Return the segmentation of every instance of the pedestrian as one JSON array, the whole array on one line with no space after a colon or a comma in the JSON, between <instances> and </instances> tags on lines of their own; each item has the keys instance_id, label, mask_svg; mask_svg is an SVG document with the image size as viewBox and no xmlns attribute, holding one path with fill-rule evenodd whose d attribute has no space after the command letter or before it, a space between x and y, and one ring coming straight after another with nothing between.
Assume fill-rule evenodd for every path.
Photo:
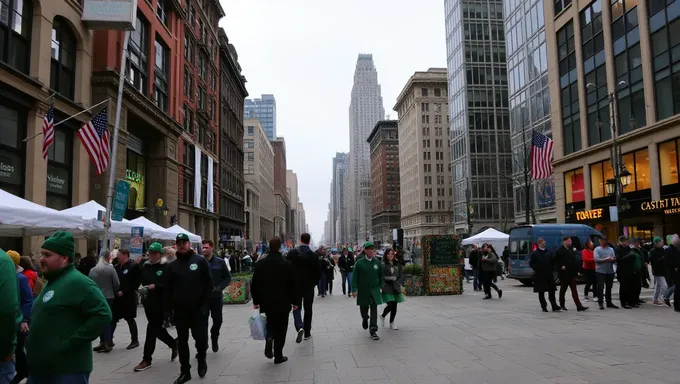
<instances>
[{"instance_id":1,"label":"pedestrian","mask_svg":"<svg viewBox=\"0 0 680 384\"><path fill-rule=\"evenodd\" d=\"M538 248L531 253L529 264L534 272L533 281L534 279L534 292L538 294L539 302L544 313L548 312L545 294L547 291L553 313L561 310L556 301L555 293L556 289L555 280L553 274L555 267L553 256L546 248L546 241L542 238L538 238L537 242Z\"/></svg>"},{"instance_id":2,"label":"pedestrian","mask_svg":"<svg viewBox=\"0 0 680 384\"><path fill-rule=\"evenodd\" d=\"M329 251L325 256L326 262L326 279L328 287L327 293L332 296L335 271L335 267L336 263Z\"/></svg>"},{"instance_id":3,"label":"pedestrian","mask_svg":"<svg viewBox=\"0 0 680 384\"><path fill-rule=\"evenodd\" d=\"M83 275L88 276L92 268L93 268L97 265L98 261L94 254L92 253L88 253L84 258L83 257L77 267L77 270L81 272Z\"/></svg>"},{"instance_id":4,"label":"pedestrian","mask_svg":"<svg viewBox=\"0 0 680 384\"><path fill-rule=\"evenodd\" d=\"M343 252L338 261L338 265L340 269L342 278L342 285L343 295L347 294L348 297L351 297L352 291L351 281L355 262L353 253L344 247Z\"/></svg>"},{"instance_id":5,"label":"pedestrian","mask_svg":"<svg viewBox=\"0 0 680 384\"><path fill-rule=\"evenodd\" d=\"M21 256L20 258L19 265L22 270L22 274L27 277L30 289L34 292L36 284L38 280L38 276L35 270L35 267L32 262L30 256ZM34 295L34 297L38 295Z\"/></svg>"},{"instance_id":6,"label":"pedestrian","mask_svg":"<svg viewBox=\"0 0 680 384\"><path fill-rule=\"evenodd\" d=\"M640 284L640 276L636 272L636 264L638 260L638 254L631 251L633 242L624 236L619 237L619 244L616 250L617 273L619 284L619 294L622 307L628 309L635 307L639 307L635 294L637 285Z\"/></svg>"},{"instance_id":7,"label":"pedestrian","mask_svg":"<svg viewBox=\"0 0 680 384\"><path fill-rule=\"evenodd\" d=\"M267 319L266 327L265 356L269 359L274 358L274 364L280 364L289 360L283 353L287 331L289 314L292 308L295 312L300 306L300 297L297 291L296 274L291 262L283 257L280 251L281 247L281 242L279 238L275 238L269 241L269 252L268 256L255 264L253 276L251 282L251 292L254 308L265 314Z\"/></svg>"},{"instance_id":8,"label":"pedestrian","mask_svg":"<svg viewBox=\"0 0 680 384\"><path fill-rule=\"evenodd\" d=\"M176 259L176 251L175 247L167 246L163 248L163 259L164 257L166 263L170 263Z\"/></svg>"},{"instance_id":9,"label":"pedestrian","mask_svg":"<svg viewBox=\"0 0 680 384\"><path fill-rule=\"evenodd\" d=\"M572 298L579 312L587 310L589 308L584 306L580 301L576 284L576 277L578 273L578 265L576 257L575 250L572 246L572 241L571 237L566 235L562 237L562 245L554 252L555 264L560 282L559 301L560 307L563 311L567 310L565 300L566 292L568 288L571 290Z\"/></svg>"},{"instance_id":10,"label":"pedestrian","mask_svg":"<svg viewBox=\"0 0 680 384\"><path fill-rule=\"evenodd\" d=\"M112 320L111 310L96 283L76 270L74 263L75 246L73 237L69 232L58 231L44 241L42 245L40 263L41 270L48 283L35 301L33 309L29 334L25 344L30 370L28 384L69 383L88 383L93 366L91 344Z\"/></svg>"},{"instance_id":11,"label":"pedestrian","mask_svg":"<svg viewBox=\"0 0 680 384\"><path fill-rule=\"evenodd\" d=\"M177 342L181 371L174 384L182 384L191 380L189 344L188 345L190 331L196 343L198 370L198 374L202 378L206 375L207 371L206 353L208 348L208 314L211 295L213 291L213 283L209 263L201 256L194 253L187 233L181 233L176 236L176 259L167 265L165 273L167 277L163 294L165 315L167 319L174 312L174 319L177 332Z\"/></svg>"},{"instance_id":12,"label":"pedestrian","mask_svg":"<svg viewBox=\"0 0 680 384\"><path fill-rule=\"evenodd\" d=\"M231 281L231 276L228 265L225 260L218 257L214 257L214 243L210 240L202 240L202 255L209 264L214 286L209 301L209 310L213 323L210 332L212 351L216 353L219 349L219 342L220 328L223 322L223 316L222 312L223 306L223 292Z\"/></svg>"},{"instance_id":13,"label":"pedestrian","mask_svg":"<svg viewBox=\"0 0 680 384\"><path fill-rule=\"evenodd\" d=\"M482 291L482 286L480 278L480 261L481 257L479 248L478 248L477 244L473 244L469 256L469 263L472 269L473 277L473 287L474 291Z\"/></svg>"},{"instance_id":14,"label":"pedestrian","mask_svg":"<svg viewBox=\"0 0 680 384\"><path fill-rule=\"evenodd\" d=\"M665 277L667 273L665 258L665 253L663 241L661 237L655 236L653 239L653 247L649 253L649 258L652 268L652 273L654 280L654 285L653 304L659 306L665 305L662 301L661 301L666 290L667 286Z\"/></svg>"},{"instance_id":15,"label":"pedestrian","mask_svg":"<svg viewBox=\"0 0 680 384\"><path fill-rule=\"evenodd\" d=\"M325 251L323 247L320 247L316 252L317 255L319 274L320 277L318 285L318 296L325 297L327 292L328 286L328 276L327 272L329 265L328 260L325 255Z\"/></svg>"},{"instance_id":16,"label":"pedestrian","mask_svg":"<svg viewBox=\"0 0 680 384\"><path fill-rule=\"evenodd\" d=\"M382 304L382 300L381 289L384 284L383 272L380 261L374 258L374 246L372 242L368 241L363 245L363 257L356 261L352 282L353 295L357 300L357 305L359 306L362 319L362 326L364 330L368 329L370 336L373 340L380 340L377 334L378 326L377 321L378 319L377 306Z\"/></svg>"},{"instance_id":17,"label":"pedestrian","mask_svg":"<svg viewBox=\"0 0 680 384\"><path fill-rule=\"evenodd\" d=\"M28 279L23 273L23 268L19 265L21 257L17 252L11 250L6 253L12 260L16 269L19 291L19 296L21 312L23 317L17 335L17 343L15 351L15 365L16 375L11 382L13 384L18 383L28 377L28 364L24 348L26 339L29 329L33 303L34 303L32 291Z\"/></svg>"},{"instance_id":18,"label":"pedestrian","mask_svg":"<svg viewBox=\"0 0 680 384\"><path fill-rule=\"evenodd\" d=\"M590 301L589 296L589 292L593 292L593 300L595 300L597 290L597 286L596 265L594 258L594 244L591 240L587 240L581 254L582 254L582 268L584 272L586 279L586 283L584 289L584 297L585 301Z\"/></svg>"},{"instance_id":19,"label":"pedestrian","mask_svg":"<svg viewBox=\"0 0 680 384\"><path fill-rule=\"evenodd\" d=\"M389 328L393 330L398 330L395 320L397 312L397 304L404 301L404 296L401 289L403 281L403 267L396 261L396 253L393 249L389 249L385 251L382 267L382 272L384 281L382 288L382 301L387 304L380 319L382 327L385 327L385 318L390 314L389 324Z\"/></svg>"},{"instance_id":20,"label":"pedestrian","mask_svg":"<svg viewBox=\"0 0 680 384\"><path fill-rule=\"evenodd\" d=\"M114 303L115 297L119 289L120 284L117 272L111 263L112 259L112 255L110 251L102 249L100 253L100 258L97 264L93 267L89 269L89 278L93 280L100 290L112 312L114 311ZM109 323L100 336L100 344L92 349L94 351L107 353L111 352L113 345L113 335L112 331L113 323Z\"/></svg>"},{"instance_id":21,"label":"pedestrian","mask_svg":"<svg viewBox=\"0 0 680 384\"><path fill-rule=\"evenodd\" d=\"M666 280L669 287L664 296L664 301L667 306L671 307L670 297L674 296L674 307L676 311L680 311L680 303L678 300L680 295L676 295L676 287L678 282L680 282L680 274L678 270L680 266L680 237L678 234L674 234L671 239L671 243L665 250L665 260L667 272Z\"/></svg>"},{"instance_id":22,"label":"pedestrian","mask_svg":"<svg viewBox=\"0 0 680 384\"><path fill-rule=\"evenodd\" d=\"M23 320L23 317L20 305L19 285L17 279L16 268L13 261L5 251L0 248L0 293L0 332L0 383L10 383L15 376L16 372L14 359L14 355L17 345L17 333Z\"/></svg>"},{"instance_id":23,"label":"pedestrian","mask_svg":"<svg viewBox=\"0 0 680 384\"><path fill-rule=\"evenodd\" d=\"M483 244L482 249L482 256L480 260L481 278L485 295L483 300L492 299L491 290L492 287L497 292L499 300L501 297L502 299L503 291L497 287L493 280L498 275L498 257L489 244Z\"/></svg>"},{"instance_id":24,"label":"pedestrian","mask_svg":"<svg viewBox=\"0 0 680 384\"><path fill-rule=\"evenodd\" d=\"M165 284L165 274L167 267L166 261L162 257L163 246L159 243L155 242L149 245L148 252L149 258L141 267L140 275L142 288L140 292L141 299L147 321L146 334L143 351L143 359L133 370L137 372L143 371L151 367L152 361L152 356L155 350L157 339L166 344L171 350L171 361L175 360L178 354L177 341L168 333L167 329L163 327L164 318L163 301L163 296Z\"/></svg>"},{"instance_id":25,"label":"pedestrian","mask_svg":"<svg viewBox=\"0 0 680 384\"><path fill-rule=\"evenodd\" d=\"M607 238L604 237L600 239L600 245L593 252L596 265L596 275L597 283L596 287L599 307L601 310L605 310L605 301L607 308L618 309L618 307L613 303L611 294L615 275L615 271L614 267L616 260L615 252L613 248L609 246Z\"/></svg>"},{"instance_id":26,"label":"pedestrian","mask_svg":"<svg viewBox=\"0 0 680 384\"><path fill-rule=\"evenodd\" d=\"M307 233L303 233L300 238L301 245L288 253L287 258L291 263L294 271L296 282L296 293L298 302L302 302L302 307L298 306L293 312L295 327L297 333L296 338L296 343L301 343L303 336L306 341L312 338L311 332L313 311L314 291L314 287L320 279L320 273L317 254L311 250L309 245L312 237ZM304 308L304 320L301 312Z\"/></svg>"},{"instance_id":27,"label":"pedestrian","mask_svg":"<svg viewBox=\"0 0 680 384\"><path fill-rule=\"evenodd\" d=\"M641 246L641 239L638 237L632 237L630 240L630 247L629 254L622 259L626 268L630 268L628 277L630 282L628 296L629 306L636 308L640 306L643 303L640 299L643 277L643 270L645 266L645 258Z\"/></svg>"},{"instance_id":28,"label":"pedestrian","mask_svg":"<svg viewBox=\"0 0 680 384\"><path fill-rule=\"evenodd\" d=\"M119 289L115 296L114 303L113 320L111 332L112 338L115 337L115 330L119 320L124 319L128 325L131 336L131 341L126 349L133 349L139 347L138 330L136 321L138 302L137 291L141 283L141 278L139 265L132 260L128 249L119 249L117 253L117 258L119 262L115 267L120 282Z\"/></svg>"},{"instance_id":29,"label":"pedestrian","mask_svg":"<svg viewBox=\"0 0 680 384\"><path fill-rule=\"evenodd\" d=\"M504 268L503 272L504 274L508 273L509 259L510 253L509 249L507 245L505 245L502 254L502 260L504 264Z\"/></svg>"}]
</instances>

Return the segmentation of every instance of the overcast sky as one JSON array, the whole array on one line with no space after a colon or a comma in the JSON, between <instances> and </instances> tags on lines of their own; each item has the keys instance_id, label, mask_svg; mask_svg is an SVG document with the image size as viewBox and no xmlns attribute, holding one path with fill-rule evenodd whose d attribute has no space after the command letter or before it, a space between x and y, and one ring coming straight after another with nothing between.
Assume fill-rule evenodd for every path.
<instances>
[{"instance_id":1,"label":"overcast sky","mask_svg":"<svg viewBox=\"0 0 680 384\"><path fill-rule=\"evenodd\" d=\"M378 73L386 114L396 119L397 115L392 109L398 96L409 77L416 71L424 71L431 67L446 67L446 53L444 19L444 0L344 0L340 1L318 0L220 0L227 16L219 24L226 29L230 41L236 47L250 97L257 97L264 93L274 94L277 102L277 135L285 137L287 152L287 166L298 175L299 193L313 237L317 242L323 234L330 195L332 159L336 152L349 151L349 105L355 65L358 53L372 53Z\"/></svg>"}]
</instances>

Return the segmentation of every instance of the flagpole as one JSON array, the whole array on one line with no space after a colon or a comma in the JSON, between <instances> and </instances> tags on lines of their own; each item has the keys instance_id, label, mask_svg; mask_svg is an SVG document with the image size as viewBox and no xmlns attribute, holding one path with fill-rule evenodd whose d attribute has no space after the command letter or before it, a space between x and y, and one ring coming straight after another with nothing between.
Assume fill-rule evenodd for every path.
<instances>
[{"instance_id":1,"label":"flagpole","mask_svg":"<svg viewBox=\"0 0 680 384\"><path fill-rule=\"evenodd\" d=\"M73 118L89 111L111 100L109 98L105 100L94 105L67 118L54 124L54 128L55 127ZM25 142L43 134L42 132L38 132L37 134L31 136L24 139L23 141Z\"/></svg>"},{"instance_id":2,"label":"flagpole","mask_svg":"<svg viewBox=\"0 0 680 384\"><path fill-rule=\"evenodd\" d=\"M110 161L108 166L109 176L107 190L106 211L105 216L103 244L105 248L110 249L109 240L109 233L111 225L111 220L113 196L115 186L118 139L120 127L120 121L125 78L125 72L130 31L125 29L124 36L121 64L119 71L118 98L117 97L116 111L113 135Z\"/></svg>"}]
</instances>

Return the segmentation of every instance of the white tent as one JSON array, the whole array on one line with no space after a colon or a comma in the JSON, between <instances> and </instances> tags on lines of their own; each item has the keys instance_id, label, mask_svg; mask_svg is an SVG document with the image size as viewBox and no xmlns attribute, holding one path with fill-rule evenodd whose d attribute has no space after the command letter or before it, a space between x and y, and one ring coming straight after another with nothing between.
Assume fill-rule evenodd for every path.
<instances>
[{"instance_id":1,"label":"white tent","mask_svg":"<svg viewBox=\"0 0 680 384\"><path fill-rule=\"evenodd\" d=\"M43 206L21 198L0 189L0 236L13 236L48 235L59 230L67 230L75 235L82 234L86 223L83 219L76 215L72 215Z\"/></svg>"},{"instance_id":2,"label":"white tent","mask_svg":"<svg viewBox=\"0 0 680 384\"><path fill-rule=\"evenodd\" d=\"M462 245L470 245L475 244L480 245L484 243L488 243L493 246L497 253L501 253L508 244L509 235L492 228L490 228L476 235L467 238L462 241Z\"/></svg>"},{"instance_id":3,"label":"white tent","mask_svg":"<svg viewBox=\"0 0 680 384\"><path fill-rule=\"evenodd\" d=\"M176 236L176 234L161 226L151 221L143 216L139 216L141 217L128 221L136 226L144 227L144 237L149 237L153 239L174 239Z\"/></svg>"},{"instance_id":4,"label":"white tent","mask_svg":"<svg viewBox=\"0 0 680 384\"><path fill-rule=\"evenodd\" d=\"M90 201L73 207L62 210L61 212L67 214L80 217L85 221L89 230L94 231L103 232L104 228L104 223L98 220L98 211L106 211L106 208L91 199ZM121 221L111 221L111 233L112 233L118 236L125 236L130 237L132 229L135 225L124 219Z\"/></svg>"},{"instance_id":5,"label":"white tent","mask_svg":"<svg viewBox=\"0 0 680 384\"><path fill-rule=\"evenodd\" d=\"M191 243L201 243L202 239L201 237L186 230L179 225L175 225L166 229L162 232L158 231L159 232L152 232L151 237L164 240L175 240L176 236L180 233L184 233L188 235L190 239Z\"/></svg>"}]
</instances>

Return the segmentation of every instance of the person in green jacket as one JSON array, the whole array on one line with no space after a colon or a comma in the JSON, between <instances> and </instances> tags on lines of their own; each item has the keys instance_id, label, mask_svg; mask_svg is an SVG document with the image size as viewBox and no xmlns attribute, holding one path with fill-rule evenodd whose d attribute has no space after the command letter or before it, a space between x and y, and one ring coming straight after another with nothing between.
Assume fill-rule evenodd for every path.
<instances>
[{"instance_id":1,"label":"person in green jacket","mask_svg":"<svg viewBox=\"0 0 680 384\"><path fill-rule=\"evenodd\" d=\"M363 329L369 329L370 336L374 340L379 340L377 333L378 325L377 323L378 319L377 306L382 304L382 300L381 289L384 283L383 272L380 261L373 257L374 246L372 242L366 242L364 245L364 257L357 260L354 268L354 272L352 278L352 285L353 295L357 300L357 304L360 308Z\"/></svg>"},{"instance_id":2,"label":"person in green jacket","mask_svg":"<svg viewBox=\"0 0 680 384\"><path fill-rule=\"evenodd\" d=\"M40 266L47 283L35 301L30 332L26 344L30 374L28 382L32 384L67 382L88 383L90 374L93 368L92 355L92 343L112 320L112 313L103 295L95 282L76 270L74 263L74 239L69 232L58 231L44 241L41 251Z\"/></svg>"},{"instance_id":3,"label":"person in green jacket","mask_svg":"<svg viewBox=\"0 0 680 384\"><path fill-rule=\"evenodd\" d=\"M15 264L5 251L0 248L0 293L0 331L0 383L9 383L15 377L15 368L13 358L17 340L17 333L21 322L23 318L19 304L19 297L18 284Z\"/></svg>"}]
</instances>

